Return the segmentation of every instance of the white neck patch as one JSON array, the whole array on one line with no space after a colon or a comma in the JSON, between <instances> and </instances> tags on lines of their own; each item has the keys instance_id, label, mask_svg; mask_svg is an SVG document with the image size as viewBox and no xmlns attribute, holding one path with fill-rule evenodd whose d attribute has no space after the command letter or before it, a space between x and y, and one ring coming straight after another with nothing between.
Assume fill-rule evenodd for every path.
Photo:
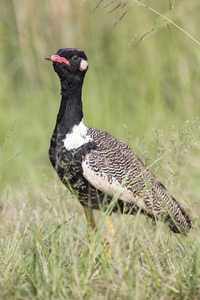
<instances>
[{"instance_id":1,"label":"white neck patch","mask_svg":"<svg viewBox=\"0 0 200 300\"><path fill-rule=\"evenodd\" d=\"M88 66L88 64L87 60L81 59L80 68L79 66L80 71L84 71L87 70Z\"/></svg>"},{"instance_id":2,"label":"white neck patch","mask_svg":"<svg viewBox=\"0 0 200 300\"><path fill-rule=\"evenodd\" d=\"M78 125L76 125L72 128L72 132L68 133L65 138L64 140L63 138L64 145L67 150L77 149L78 148L84 144L92 140L92 138L88 135L87 134L87 126L83 123L83 119Z\"/></svg>"}]
</instances>

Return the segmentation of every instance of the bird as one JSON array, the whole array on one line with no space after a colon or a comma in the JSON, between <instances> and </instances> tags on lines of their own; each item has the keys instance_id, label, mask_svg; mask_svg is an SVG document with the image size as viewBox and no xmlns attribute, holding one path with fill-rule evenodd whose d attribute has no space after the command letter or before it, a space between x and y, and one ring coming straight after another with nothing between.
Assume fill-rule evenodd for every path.
<instances>
[{"instance_id":1,"label":"bird","mask_svg":"<svg viewBox=\"0 0 200 300\"><path fill-rule=\"evenodd\" d=\"M88 69L88 60L86 54L82 50L74 48L64 48L59 50L56 54L45 57L46 60L53 62L53 67L60 80L61 88L61 101L59 110L57 116L55 128L50 142L49 153L49 158L53 167L57 173L61 181L79 201L84 209L89 228L96 231L96 225L94 217L93 210L99 210L104 211L107 218L107 224L110 224L111 231L114 236L114 229L111 222L111 216L113 212L133 215L139 212L145 215L154 221L160 220L167 223L172 232L186 234L192 229L192 221L190 217L179 203L168 191L165 186L161 183L135 152L124 143L107 132L92 128L84 124L83 118L82 101L82 91L85 75Z\"/></svg>"}]
</instances>

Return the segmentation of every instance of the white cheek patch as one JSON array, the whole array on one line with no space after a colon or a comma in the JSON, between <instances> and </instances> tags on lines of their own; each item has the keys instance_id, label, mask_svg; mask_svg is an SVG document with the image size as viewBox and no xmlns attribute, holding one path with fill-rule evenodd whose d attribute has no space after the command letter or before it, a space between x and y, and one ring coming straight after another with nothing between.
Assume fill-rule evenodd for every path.
<instances>
[{"instance_id":1,"label":"white cheek patch","mask_svg":"<svg viewBox=\"0 0 200 300\"><path fill-rule=\"evenodd\" d=\"M79 66L80 71L84 71L87 70L88 66L88 64L87 60L81 59L80 68Z\"/></svg>"},{"instance_id":2,"label":"white cheek patch","mask_svg":"<svg viewBox=\"0 0 200 300\"><path fill-rule=\"evenodd\" d=\"M63 138L64 145L67 150L77 149L78 148L84 144L92 140L92 138L88 135L87 134L87 127L82 121L77 125L76 125L72 128L72 132L68 133L65 138L64 140Z\"/></svg>"}]
</instances>

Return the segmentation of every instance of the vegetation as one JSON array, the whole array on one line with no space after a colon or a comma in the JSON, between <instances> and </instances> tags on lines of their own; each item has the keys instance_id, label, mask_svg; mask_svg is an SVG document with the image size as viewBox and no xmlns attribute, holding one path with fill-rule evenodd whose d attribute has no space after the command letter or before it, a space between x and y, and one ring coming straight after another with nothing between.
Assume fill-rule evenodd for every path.
<instances>
[{"instance_id":1,"label":"vegetation","mask_svg":"<svg viewBox=\"0 0 200 300\"><path fill-rule=\"evenodd\" d=\"M0 214L0 299L200 299L200 240L199 227L200 199L199 192L200 170L200 123L198 118L200 114L200 83L199 27L199 1L148 1L149 9L136 1L129 2L115 1L77 1L67 0L48 1L2 0L1 7L0 95L1 99L0 122ZM130 216L113 215L113 223L117 233L112 243L113 255L109 256L104 246L105 216L100 212L95 212L99 231L89 238L83 209L75 198L61 185L48 160L48 147L60 101L58 79L44 57L64 47L76 47L85 50L89 61L89 70L86 76L83 92L85 123L97 128L108 131L131 146L168 188L173 195L189 212L194 222L193 229L187 237L173 234L160 222L156 227L142 215ZM155 10L173 22L164 20Z\"/></svg>"}]
</instances>

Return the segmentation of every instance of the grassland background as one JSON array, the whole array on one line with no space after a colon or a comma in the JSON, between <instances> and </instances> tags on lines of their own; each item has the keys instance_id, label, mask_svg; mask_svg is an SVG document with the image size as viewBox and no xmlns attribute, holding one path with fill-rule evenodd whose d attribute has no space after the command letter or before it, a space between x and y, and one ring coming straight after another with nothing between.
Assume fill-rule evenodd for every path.
<instances>
[{"instance_id":1,"label":"grassland background","mask_svg":"<svg viewBox=\"0 0 200 300\"><path fill-rule=\"evenodd\" d=\"M157 15L146 8L128 4L123 8L119 7L112 11L121 1L116 1L108 7L108 1L102 1L100 6L95 11L98 1L75 1L65 0L49 1L1 0L0 45L0 143L1 147L0 160L1 249L0 282L3 298L38 298L111 299L118 297L118 299L177 299L199 299L199 269L200 265L199 244L199 216L200 210L199 199L200 166L199 143L200 88L200 46L185 34L167 22L157 31L160 23L149 26L157 20ZM89 70L86 76L83 92L85 123L91 126L108 131L133 147L136 151L168 187L170 191L182 204L192 216L194 220L194 228L189 238L171 236L160 224L158 232L142 217L135 218L115 215L113 219L118 232L115 244L115 257L113 261L103 258L100 266L95 260L90 261L86 222L80 206L60 184L48 160L48 147L60 101L59 82L50 64L44 60L45 56L55 53L58 49L65 47L75 47L83 49L86 53L89 61ZM199 22L200 4L196 1L161 1L147 1L149 5L164 15L174 3L174 8L168 16L200 42ZM101 251L99 240L103 230L104 216L100 213L96 213L99 229L93 253L96 258ZM42 240L59 225L71 218L70 225L51 235L48 241L49 248L45 248ZM150 32L149 38L145 38L135 47L130 42L135 35ZM127 11L124 19L119 18Z\"/></svg>"}]
</instances>

